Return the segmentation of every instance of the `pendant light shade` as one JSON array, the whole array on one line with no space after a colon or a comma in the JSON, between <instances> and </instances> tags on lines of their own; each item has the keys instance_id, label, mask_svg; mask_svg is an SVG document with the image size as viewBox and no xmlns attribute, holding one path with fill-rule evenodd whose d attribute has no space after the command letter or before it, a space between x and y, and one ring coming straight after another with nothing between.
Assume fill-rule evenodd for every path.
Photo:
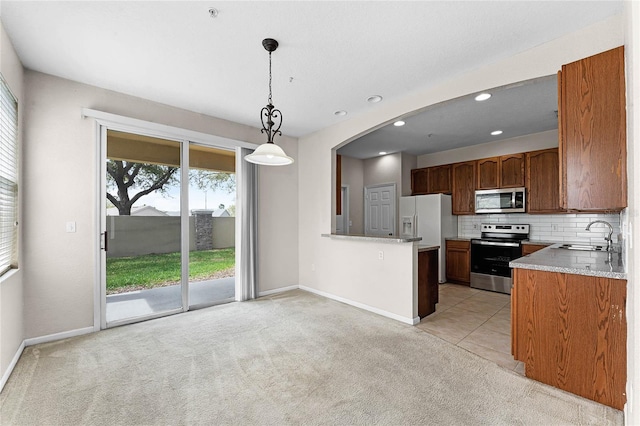
<instances>
[{"instance_id":1,"label":"pendant light shade","mask_svg":"<svg viewBox=\"0 0 640 426\"><path fill-rule=\"evenodd\" d=\"M279 166L292 164L294 162L293 158L287 156L281 148L273 143L266 143L261 145L252 153L246 156L245 155L245 160L256 164L263 165Z\"/></svg>"},{"instance_id":2,"label":"pendant light shade","mask_svg":"<svg viewBox=\"0 0 640 426\"><path fill-rule=\"evenodd\" d=\"M269 93L267 106L263 107L260 113L262 125L261 133L267 133L267 143L260 145L253 153L246 156L245 160L249 162L261 165L279 166L291 164L294 162L293 158L287 156L282 149L273 143L273 138L277 135L282 135L280 129L282 122L282 114L278 109L274 107L272 100L272 91L271 84L272 80L271 67L271 53L276 50L278 46L278 42L273 39L264 39L262 42L263 47L269 52Z\"/></svg>"}]
</instances>

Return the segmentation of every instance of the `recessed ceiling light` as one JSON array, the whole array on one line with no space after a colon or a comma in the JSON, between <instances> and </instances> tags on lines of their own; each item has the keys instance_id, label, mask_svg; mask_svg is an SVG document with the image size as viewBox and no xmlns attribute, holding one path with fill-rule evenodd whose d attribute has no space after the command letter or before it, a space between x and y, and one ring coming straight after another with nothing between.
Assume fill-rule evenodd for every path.
<instances>
[{"instance_id":1,"label":"recessed ceiling light","mask_svg":"<svg viewBox=\"0 0 640 426\"><path fill-rule=\"evenodd\" d=\"M347 115L347 112L343 110L339 110L334 112L334 115L339 116L343 116Z\"/></svg>"},{"instance_id":2,"label":"recessed ceiling light","mask_svg":"<svg viewBox=\"0 0 640 426\"><path fill-rule=\"evenodd\" d=\"M398 127L400 126L404 126L405 124L405 122L401 120L399 120L393 123L395 127L396 126Z\"/></svg>"},{"instance_id":3,"label":"recessed ceiling light","mask_svg":"<svg viewBox=\"0 0 640 426\"><path fill-rule=\"evenodd\" d=\"M475 98L476 101L483 101L489 99L492 95L488 93L484 93L477 95Z\"/></svg>"},{"instance_id":4,"label":"recessed ceiling light","mask_svg":"<svg viewBox=\"0 0 640 426\"><path fill-rule=\"evenodd\" d=\"M381 101L383 99L382 96L378 95L374 95L369 97L368 96L367 101L370 103L377 103Z\"/></svg>"},{"instance_id":5,"label":"recessed ceiling light","mask_svg":"<svg viewBox=\"0 0 640 426\"><path fill-rule=\"evenodd\" d=\"M385 155L388 153L384 151L382 151L378 153L380 154L378 155Z\"/></svg>"},{"instance_id":6,"label":"recessed ceiling light","mask_svg":"<svg viewBox=\"0 0 640 426\"><path fill-rule=\"evenodd\" d=\"M504 132L501 130L497 130L492 132L491 131L491 135L496 136L501 134Z\"/></svg>"}]
</instances>

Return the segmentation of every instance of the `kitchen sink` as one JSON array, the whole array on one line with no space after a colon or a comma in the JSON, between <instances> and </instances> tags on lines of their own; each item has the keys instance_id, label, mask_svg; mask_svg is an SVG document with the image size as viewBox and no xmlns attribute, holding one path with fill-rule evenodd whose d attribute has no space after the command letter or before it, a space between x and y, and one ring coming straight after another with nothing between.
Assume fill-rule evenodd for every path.
<instances>
[{"instance_id":1,"label":"kitchen sink","mask_svg":"<svg viewBox=\"0 0 640 426\"><path fill-rule=\"evenodd\" d=\"M571 250L588 251L606 251L606 247L602 245L591 245L571 244L564 244L560 246L558 248Z\"/></svg>"}]
</instances>

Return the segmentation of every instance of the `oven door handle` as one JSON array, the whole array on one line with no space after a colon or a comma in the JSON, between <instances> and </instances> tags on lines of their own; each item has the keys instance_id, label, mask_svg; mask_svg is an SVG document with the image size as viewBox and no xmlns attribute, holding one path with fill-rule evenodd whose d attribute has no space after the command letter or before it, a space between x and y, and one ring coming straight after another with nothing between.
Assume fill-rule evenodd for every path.
<instances>
[{"instance_id":1,"label":"oven door handle","mask_svg":"<svg viewBox=\"0 0 640 426\"><path fill-rule=\"evenodd\" d=\"M473 240L472 243L473 244L492 246L514 247L519 247L520 245L519 243L509 242L495 242L489 241Z\"/></svg>"}]
</instances>

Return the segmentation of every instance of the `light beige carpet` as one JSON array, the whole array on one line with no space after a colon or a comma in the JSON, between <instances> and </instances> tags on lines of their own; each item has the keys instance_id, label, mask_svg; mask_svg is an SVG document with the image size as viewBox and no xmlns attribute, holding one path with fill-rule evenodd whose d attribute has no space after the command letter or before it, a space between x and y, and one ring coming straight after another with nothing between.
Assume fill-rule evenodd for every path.
<instances>
[{"instance_id":1,"label":"light beige carpet","mask_svg":"<svg viewBox=\"0 0 640 426\"><path fill-rule=\"evenodd\" d=\"M291 424L486 425L515 424L623 424L623 413L522 377L413 327L302 291L297 290L248 302L224 305L47 344L27 347L0 397L1 425L151 424L282 425Z\"/></svg>"}]
</instances>

